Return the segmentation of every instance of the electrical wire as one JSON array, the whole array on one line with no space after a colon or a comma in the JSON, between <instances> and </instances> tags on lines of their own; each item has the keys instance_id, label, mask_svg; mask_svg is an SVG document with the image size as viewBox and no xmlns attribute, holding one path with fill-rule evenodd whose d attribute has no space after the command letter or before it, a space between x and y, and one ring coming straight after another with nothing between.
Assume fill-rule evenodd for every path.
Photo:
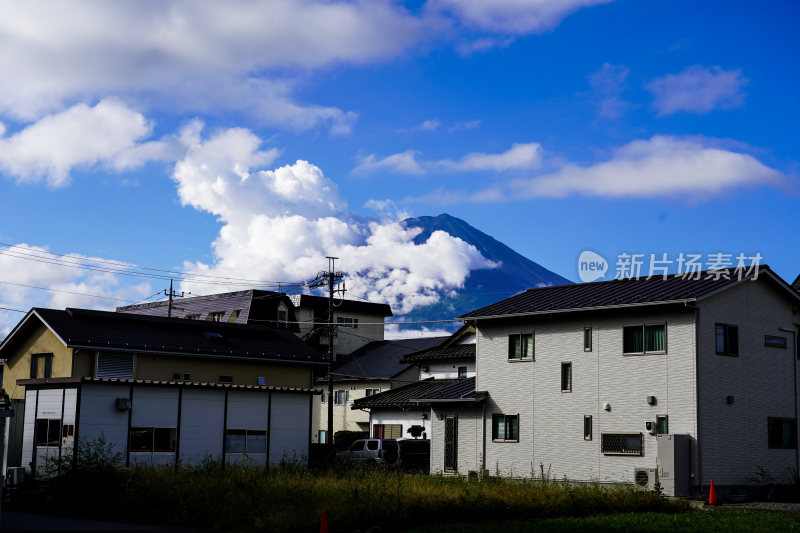
<instances>
[{"instance_id":1,"label":"electrical wire","mask_svg":"<svg viewBox=\"0 0 800 533\"><path fill-rule=\"evenodd\" d=\"M126 302L131 302L132 300L92 294L60 289L54 289L24 284L2 281L0 281L0 284L2 284L23 287L40 290L78 295L92 297L94 298L112 300Z\"/></svg>"},{"instance_id":2,"label":"electrical wire","mask_svg":"<svg viewBox=\"0 0 800 533\"><path fill-rule=\"evenodd\" d=\"M29 311L25 311L11 308L7 307L0 306L0 310L3 310L21 313L25 314Z\"/></svg>"}]
</instances>

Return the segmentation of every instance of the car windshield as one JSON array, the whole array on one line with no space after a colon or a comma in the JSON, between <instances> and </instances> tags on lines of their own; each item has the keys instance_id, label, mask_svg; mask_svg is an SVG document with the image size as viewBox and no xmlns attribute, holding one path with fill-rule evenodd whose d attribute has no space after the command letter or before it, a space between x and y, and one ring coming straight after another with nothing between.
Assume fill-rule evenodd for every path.
<instances>
[{"instance_id":1,"label":"car windshield","mask_svg":"<svg viewBox=\"0 0 800 533\"><path fill-rule=\"evenodd\" d=\"M373 450L373 451L378 449L378 444L379 444L377 440L370 440L372 441L367 441L367 449L369 450Z\"/></svg>"}]
</instances>

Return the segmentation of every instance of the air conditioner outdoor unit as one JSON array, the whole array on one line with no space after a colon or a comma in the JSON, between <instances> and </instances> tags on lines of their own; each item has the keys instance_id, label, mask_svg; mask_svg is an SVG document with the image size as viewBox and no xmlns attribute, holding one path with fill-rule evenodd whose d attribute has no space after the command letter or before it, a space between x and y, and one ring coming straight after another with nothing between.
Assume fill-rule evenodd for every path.
<instances>
[{"instance_id":1,"label":"air conditioner outdoor unit","mask_svg":"<svg viewBox=\"0 0 800 533\"><path fill-rule=\"evenodd\" d=\"M644 489L653 490L656 480L656 468L634 468L634 482L636 486Z\"/></svg>"}]
</instances>

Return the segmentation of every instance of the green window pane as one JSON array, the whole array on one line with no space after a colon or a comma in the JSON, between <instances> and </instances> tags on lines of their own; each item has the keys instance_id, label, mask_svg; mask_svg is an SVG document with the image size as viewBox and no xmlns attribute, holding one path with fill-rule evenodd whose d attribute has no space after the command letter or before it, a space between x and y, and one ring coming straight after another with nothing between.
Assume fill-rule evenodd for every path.
<instances>
[{"instance_id":1,"label":"green window pane","mask_svg":"<svg viewBox=\"0 0 800 533\"><path fill-rule=\"evenodd\" d=\"M533 334L522 334L521 337L521 357L526 358L533 358Z\"/></svg>"},{"instance_id":2,"label":"green window pane","mask_svg":"<svg viewBox=\"0 0 800 533\"><path fill-rule=\"evenodd\" d=\"M665 325L649 325L645 327L645 351L651 352L656 351L666 351Z\"/></svg>"},{"instance_id":3,"label":"green window pane","mask_svg":"<svg viewBox=\"0 0 800 533\"><path fill-rule=\"evenodd\" d=\"M509 335L509 350L508 355L509 359L517 359L521 357L521 342L520 335Z\"/></svg>"},{"instance_id":4,"label":"green window pane","mask_svg":"<svg viewBox=\"0 0 800 533\"><path fill-rule=\"evenodd\" d=\"M639 353L644 351L643 332L642 326L629 326L623 328L623 353Z\"/></svg>"}]
</instances>

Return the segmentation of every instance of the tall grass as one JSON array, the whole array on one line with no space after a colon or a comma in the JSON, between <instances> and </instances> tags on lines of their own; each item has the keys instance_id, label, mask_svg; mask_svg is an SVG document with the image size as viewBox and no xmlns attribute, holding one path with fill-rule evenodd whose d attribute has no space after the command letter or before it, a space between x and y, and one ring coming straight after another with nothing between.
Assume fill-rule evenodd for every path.
<instances>
[{"instance_id":1,"label":"tall grass","mask_svg":"<svg viewBox=\"0 0 800 533\"><path fill-rule=\"evenodd\" d=\"M388 470L366 469L314 471L290 465L269 470L237 465L225 467L209 462L201 467L177 469L139 467L92 470L77 470L49 481L45 486L50 495L51 512L76 514L99 519L177 525L222 531L309 531L319 527L321 512L325 510L332 530L379 526L386 530L401 530L424 524L514 519L527 520L557 517L576 517L607 513L656 511L673 513L680 507L650 492L627 488L604 488L590 485L502 479L469 480L464 478L410 474Z\"/></svg>"}]
</instances>

